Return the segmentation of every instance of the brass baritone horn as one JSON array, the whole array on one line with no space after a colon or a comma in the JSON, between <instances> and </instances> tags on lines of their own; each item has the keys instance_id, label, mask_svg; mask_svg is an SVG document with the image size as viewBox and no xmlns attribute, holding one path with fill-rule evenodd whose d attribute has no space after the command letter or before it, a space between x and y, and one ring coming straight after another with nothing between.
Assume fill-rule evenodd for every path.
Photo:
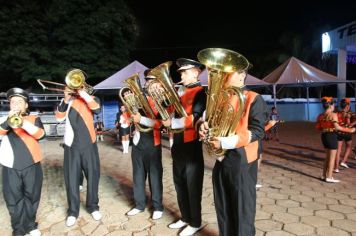
<instances>
[{"instance_id":1,"label":"brass baritone horn","mask_svg":"<svg viewBox=\"0 0 356 236\"><path fill-rule=\"evenodd\" d=\"M78 69L72 69L66 74L65 81L66 84L59 83L51 81L38 79L37 81L44 90L56 91L60 92L64 92L64 87L66 86L72 90L73 90L74 95L76 93L75 91L80 89L84 89L88 94L92 94L93 92L93 87L89 85L85 82L86 76L84 72L82 70ZM59 87L63 87L63 89L57 88L51 88L45 85L45 84L49 84L59 86Z\"/></svg>"},{"instance_id":2,"label":"brass baritone horn","mask_svg":"<svg viewBox=\"0 0 356 236\"><path fill-rule=\"evenodd\" d=\"M206 143L213 137L227 137L235 134L235 130L243 114L244 108L244 96L241 88L226 85L228 79L234 72L247 70L250 65L247 59L238 53L230 50L218 48L209 48L200 51L197 56L199 61L203 64L205 64L208 71L208 86L206 110L206 120L208 123L210 129L208 133ZM225 151L221 149L217 150L208 145L208 151L218 156L224 155ZM231 103L231 100L236 101Z\"/></svg>"},{"instance_id":3,"label":"brass baritone horn","mask_svg":"<svg viewBox=\"0 0 356 236\"><path fill-rule=\"evenodd\" d=\"M21 111L20 111L16 113L11 116L9 116L7 120L7 124L12 128L14 129L15 128L21 128L23 124L23 120Z\"/></svg>"},{"instance_id":4,"label":"brass baritone horn","mask_svg":"<svg viewBox=\"0 0 356 236\"><path fill-rule=\"evenodd\" d=\"M177 92L175 89L174 84L170 76L169 72L169 68L173 62L170 61L163 63L151 70L147 75L156 77L147 82L145 86L148 93L153 99L156 108L160 114L162 119L166 120L170 118L170 116L166 109L169 106L174 106L175 110L180 117L187 117L187 114L183 107L181 103Z\"/></svg>"},{"instance_id":5,"label":"brass baritone horn","mask_svg":"<svg viewBox=\"0 0 356 236\"><path fill-rule=\"evenodd\" d=\"M121 88L119 92L119 96L124 105L130 114L135 114L140 110L138 109L142 109L146 115L146 116L151 117L149 118L155 117L154 113L144 93L140 83L138 74L134 74L134 75L128 78L124 81L128 86L126 87ZM153 129L149 127L147 128L143 128L142 126L138 125L137 126L139 130L139 131L146 132L147 132Z\"/></svg>"}]
</instances>

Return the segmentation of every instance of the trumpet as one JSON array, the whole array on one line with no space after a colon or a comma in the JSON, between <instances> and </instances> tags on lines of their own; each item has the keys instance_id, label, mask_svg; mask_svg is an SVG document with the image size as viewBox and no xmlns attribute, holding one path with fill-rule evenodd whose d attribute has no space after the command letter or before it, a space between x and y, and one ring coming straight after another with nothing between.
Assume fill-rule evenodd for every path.
<instances>
[{"instance_id":1,"label":"trumpet","mask_svg":"<svg viewBox=\"0 0 356 236\"><path fill-rule=\"evenodd\" d=\"M46 80L38 79L37 80L38 84L39 83L43 90L55 91L60 92L64 92L64 87L68 87L69 89L73 90L72 95L76 95L78 90L82 89L86 91L88 94L92 94L94 90L92 86L91 86L85 82L86 76L86 75L83 70L77 69L73 69L67 72L65 79L65 84L55 82ZM59 87L63 87L63 89L57 88L51 88L45 85L45 84L49 84L59 86Z\"/></svg>"},{"instance_id":2,"label":"trumpet","mask_svg":"<svg viewBox=\"0 0 356 236\"><path fill-rule=\"evenodd\" d=\"M20 111L17 112L7 118L7 123L10 127L14 129L15 128L21 128L23 124L22 112Z\"/></svg>"}]
</instances>

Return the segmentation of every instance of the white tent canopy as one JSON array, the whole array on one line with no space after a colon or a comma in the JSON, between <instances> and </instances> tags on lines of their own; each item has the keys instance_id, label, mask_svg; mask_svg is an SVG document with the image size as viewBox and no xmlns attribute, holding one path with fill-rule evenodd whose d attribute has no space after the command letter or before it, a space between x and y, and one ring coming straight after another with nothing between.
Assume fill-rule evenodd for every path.
<instances>
[{"instance_id":1,"label":"white tent canopy","mask_svg":"<svg viewBox=\"0 0 356 236\"><path fill-rule=\"evenodd\" d=\"M319 86L323 84L334 83L342 82L338 77L327 73L320 70L301 61L294 57L293 56L273 71L270 74L263 78L263 81L273 84L277 85L300 86Z\"/></svg>"},{"instance_id":2,"label":"white tent canopy","mask_svg":"<svg viewBox=\"0 0 356 236\"><path fill-rule=\"evenodd\" d=\"M144 77L143 72L148 68L136 60L130 64L123 68L122 69L103 81L96 85L94 87L95 90L112 89L117 89L121 88L125 86L124 80L136 73L139 73L140 81L142 85L144 82Z\"/></svg>"},{"instance_id":3,"label":"white tent canopy","mask_svg":"<svg viewBox=\"0 0 356 236\"><path fill-rule=\"evenodd\" d=\"M306 87L307 93L307 115L309 120L309 87L316 86L320 86L328 84L345 83L345 80L341 80L336 76L329 74L320 70L301 61L294 57L292 57L278 67L263 79L263 81L273 84L274 107L276 104L276 86L279 85L291 87Z\"/></svg>"}]
</instances>

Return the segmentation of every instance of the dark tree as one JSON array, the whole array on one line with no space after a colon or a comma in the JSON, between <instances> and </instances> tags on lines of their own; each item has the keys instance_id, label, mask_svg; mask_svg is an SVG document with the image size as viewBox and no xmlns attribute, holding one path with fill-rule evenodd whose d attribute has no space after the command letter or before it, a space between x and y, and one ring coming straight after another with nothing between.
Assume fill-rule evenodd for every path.
<instances>
[{"instance_id":1,"label":"dark tree","mask_svg":"<svg viewBox=\"0 0 356 236\"><path fill-rule=\"evenodd\" d=\"M134 17L123 0L34 0L30 1L22 0L2 1L0 13L0 89L4 90L16 84L17 86L26 87L33 85L33 89L39 86L34 81L39 78L63 82L66 72L72 68L80 68L88 74L88 83L93 85L99 82L127 64L129 59L129 55L135 44L138 34L138 28ZM8 84L4 81L14 82Z\"/></svg>"}]
</instances>

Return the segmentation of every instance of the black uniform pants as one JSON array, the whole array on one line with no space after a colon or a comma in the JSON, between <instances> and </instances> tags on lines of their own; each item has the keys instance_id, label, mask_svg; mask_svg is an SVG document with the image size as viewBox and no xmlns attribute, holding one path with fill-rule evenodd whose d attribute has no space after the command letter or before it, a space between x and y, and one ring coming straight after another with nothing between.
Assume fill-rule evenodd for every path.
<instances>
[{"instance_id":1,"label":"black uniform pants","mask_svg":"<svg viewBox=\"0 0 356 236\"><path fill-rule=\"evenodd\" d=\"M180 211L182 216L182 220L193 227L201 227L201 207L202 191L204 171L204 163L201 143L197 141L193 141L193 142L173 144L172 148L173 168L173 175L175 187L177 194L177 199Z\"/></svg>"},{"instance_id":2,"label":"black uniform pants","mask_svg":"<svg viewBox=\"0 0 356 236\"><path fill-rule=\"evenodd\" d=\"M155 210L159 211L163 211L162 196L163 188L162 177L163 173L162 160L162 152L161 145L153 146L153 140L145 139L145 134L142 134L138 146L134 145L132 147L132 155L133 177L134 184L133 189L134 193L135 207L140 210L144 210L146 205L146 201L145 184L147 176L151 193L152 205Z\"/></svg>"},{"instance_id":3,"label":"black uniform pants","mask_svg":"<svg viewBox=\"0 0 356 236\"><path fill-rule=\"evenodd\" d=\"M63 166L64 170L64 178L66 187L68 207L67 213L69 217L70 216L78 217L79 213L80 201L79 187L80 181L80 177L83 170L86 180L87 178L87 185L86 208L89 213L99 210L98 201L99 203L98 193L98 189L100 174L100 164L97 146L96 143L88 145L84 148L80 149L74 147L64 146L64 162Z\"/></svg>"},{"instance_id":4,"label":"black uniform pants","mask_svg":"<svg viewBox=\"0 0 356 236\"><path fill-rule=\"evenodd\" d=\"M246 155L244 151L241 149L239 154L235 151L229 151L222 162L216 161L213 171L213 184L215 208L217 214L219 229L219 235L224 236L255 236L255 225L254 227L256 208L256 192L257 170L257 160L251 163L247 163Z\"/></svg>"},{"instance_id":5,"label":"black uniform pants","mask_svg":"<svg viewBox=\"0 0 356 236\"><path fill-rule=\"evenodd\" d=\"M22 170L17 170L12 168L4 167L2 171L3 191L4 198L11 218L11 223L13 230L13 235L24 235L37 228L36 215L40 200L43 177L42 167L40 163L36 163Z\"/></svg>"}]
</instances>

